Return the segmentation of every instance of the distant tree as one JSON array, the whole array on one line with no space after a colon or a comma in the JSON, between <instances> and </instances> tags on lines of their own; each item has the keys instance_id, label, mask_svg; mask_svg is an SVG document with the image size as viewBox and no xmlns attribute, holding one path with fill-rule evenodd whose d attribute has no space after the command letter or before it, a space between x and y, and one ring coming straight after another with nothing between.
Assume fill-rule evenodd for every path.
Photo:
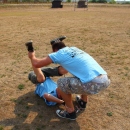
<instances>
[{"instance_id":1,"label":"distant tree","mask_svg":"<svg viewBox=\"0 0 130 130\"><path fill-rule=\"evenodd\" d=\"M67 0L66 2L70 3L71 1L72 0Z\"/></svg>"},{"instance_id":2,"label":"distant tree","mask_svg":"<svg viewBox=\"0 0 130 130\"><path fill-rule=\"evenodd\" d=\"M95 3L107 3L107 0L91 0L88 2Z\"/></svg>"},{"instance_id":3,"label":"distant tree","mask_svg":"<svg viewBox=\"0 0 130 130\"><path fill-rule=\"evenodd\" d=\"M90 0L90 2L94 3L98 2L95 0Z\"/></svg>"},{"instance_id":4,"label":"distant tree","mask_svg":"<svg viewBox=\"0 0 130 130\"><path fill-rule=\"evenodd\" d=\"M109 4L110 3L111 4L115 4L116 3L115 0L110 0Z\"/></svg>"},{"instance_id":5,"label":"distant tree","mask_svg":"<svg viewBox=\"0 0 130 130\"><path fill-rule=\"evenodd\" d=\"M107 0L97 0L97 3L107 3Z\"/></svg>"}]
</instances>

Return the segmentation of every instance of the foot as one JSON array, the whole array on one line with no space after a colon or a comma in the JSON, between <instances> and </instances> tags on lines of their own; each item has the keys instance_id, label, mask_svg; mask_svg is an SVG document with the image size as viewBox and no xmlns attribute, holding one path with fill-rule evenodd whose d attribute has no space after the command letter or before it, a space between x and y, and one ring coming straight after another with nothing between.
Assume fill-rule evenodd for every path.
<instances>
[{"instance_id":1,"label":"foot","mask_svg":"<svg viewBox=\"0 0 130 130\"><path fill-rule=\"evenodd\" d=\"M63 41L66 37L67 36L61 36L57 38L50 41L51 45L52 45L57 42Z\"/></svg>"},{"instance_id":2,"label":"foot","mask_svg":"<svg viewBox=\"0 0 130 130\"><path fill-rule=\"evenodd\" d=\"M66 37L66 36L62 36L58 38L61 42L62 41L67 38Z\"/></svg>"},{"instance_id":3,"label":"foot","mask_svg":"<svg viewBox=\"0 0 130 130\"><path fill-rule=\"evenodd\" d=\"M76 101L78 104L80 109L83 110L86 108L87 102L84 102L78 94L76 97Z\"/></svg>"},{"instance_id":4,"label":"foot","mask_svg":"<svg viewBox=\"0 0 130 130\"><path fill-rule=\"evenodd\" d=\"M57 110L56 113L59 117L68 119L72 120L76 120L76 112L75 111L71 113L66 112L68 111L62 110Z\"/></svg>"},{"instance_id":5,"label":"foot","mask_svg":"<svg viewBox=\"0 0 130 130\"><path fill-rule=\"evenodd\" d=\"M27 48L27 49L29 52L33 52L34 51L33 44L32 40L26 43L25 44Z\"/></svg>"}]
</instances>

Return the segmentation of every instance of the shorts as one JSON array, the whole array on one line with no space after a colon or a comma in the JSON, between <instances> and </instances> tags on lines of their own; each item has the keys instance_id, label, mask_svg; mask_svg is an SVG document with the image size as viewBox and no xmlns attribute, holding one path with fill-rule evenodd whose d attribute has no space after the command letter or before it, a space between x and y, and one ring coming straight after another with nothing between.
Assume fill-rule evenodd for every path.
<instances>
[{"instance_id":1,"label":"shorts","mask_svg":"<svg viewBox=\"0 0 130 130\"><path fill-rule=\"evenodd\" d=\"M60 75L58 69L59 67L60 66L56 67L43 67L41 70L43 73L45 77L50 77L57 76L61 76L61 73ZM28 76L28 79L34 84L38 84L39 82L38 83L37 78L34 72L35 71L31 71Z\"/></svg>"},{"instance_id":2,"label":"shorts","mask_svg":"<svg viewBox=\"0 0 130 130\"><path fill-rule=\"evenodd\" d=\"M64 92L67 94L82 94L86 95L91 94L97 94L101 91L107 88L110 84L110 79L108 79L107 75L103 75L99 76L95 78L91 81L86 83L82 83L79 78L75 77L68 77L60 78L57 82L58 87Z\"/></svg>"}]
</instances>

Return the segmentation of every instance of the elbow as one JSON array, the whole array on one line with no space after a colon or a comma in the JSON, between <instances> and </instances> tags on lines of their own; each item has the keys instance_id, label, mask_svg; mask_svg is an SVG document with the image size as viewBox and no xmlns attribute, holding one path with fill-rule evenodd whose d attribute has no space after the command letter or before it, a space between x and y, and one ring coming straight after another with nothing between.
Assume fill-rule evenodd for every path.
<instances>
[{"instance_id":1,"label":"elbow","mask_svg":"<svg viewBox=\"0 0 130 130\"><path fill-rule=\"evenodd\" d=\"M32 63L32 65L36 68L40 68L38 64L36 63Z\"/></svg>"},{"instance_id":2,"label":"elbow","mask_svg":"<svg viewBox=\"0 0 130 130\"><path fill-rule=\"evenodd\" d=\"M46 66L40 62L32 62L32 65L36 68L40 68L44 66Z\"/></svg>"}]
</instances>

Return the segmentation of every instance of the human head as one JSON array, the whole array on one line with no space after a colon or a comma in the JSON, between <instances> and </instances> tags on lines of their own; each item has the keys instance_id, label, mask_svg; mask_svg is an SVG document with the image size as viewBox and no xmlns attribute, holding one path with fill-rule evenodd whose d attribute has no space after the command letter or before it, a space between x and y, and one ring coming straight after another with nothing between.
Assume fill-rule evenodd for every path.
<instances>
[{"instance_id":1,"label":"human head","mask_svg":"<svg viewBox=\"0 0 130 130\"><path fill-rule=\"evenodd\" d=\"M60 41L58 42L54 42L56 43L52 44L52 48L53 52L59 51L58 50L63 48L67 46L63 43L65 42Z\"/></svg>"}]
</instances>

